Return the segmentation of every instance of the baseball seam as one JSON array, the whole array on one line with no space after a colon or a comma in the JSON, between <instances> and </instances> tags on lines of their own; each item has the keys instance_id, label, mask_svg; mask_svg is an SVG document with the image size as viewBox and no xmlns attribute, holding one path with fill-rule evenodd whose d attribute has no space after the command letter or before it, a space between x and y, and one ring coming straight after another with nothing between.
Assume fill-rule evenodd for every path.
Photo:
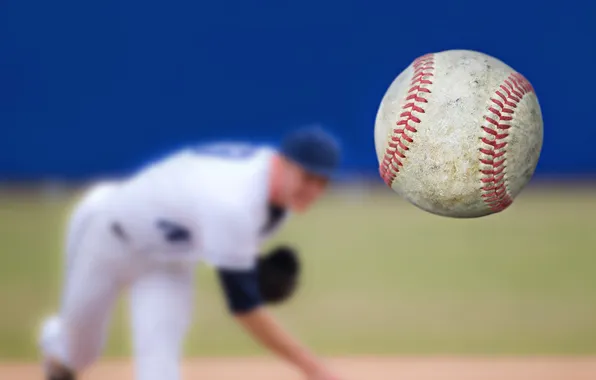
<instances>
[{"instance_id":1,"label":"baseball seam","mask_svg":"<svg viewBox=\"0 0 596 380\"><path fill-rule=\"evenodd\" d=\"M387 146L384 157L379 167L379 173L384 182L390 187L403 165L403 161L406 157L406 153L409 149L409 144L414 141L412 135L418 131L412 124L418 124L422 120L415 113L421 114L425 113L424 106L429 101L424 97L431 93L429 88L433 83L429 78L434 75L434 54L427 54L416 59L412 64L414 71L410 84L410 88L405 99L405 104L402 108L402 112L396 125L389 137Z\"/></svg>"},{"instance_id":2,"label":"baseball seam","mask_svg":"<svg viewBox=\"0 0 596 380\"><path fill-rule=\"evenodd\" d=\"M488 111L484 116L484 121L482 127L483 135L480 139L483 145L480 149L481 154L480 161L483 166L480 170L481 174L481 185L482 198L489 209L494 212L502 211L512 204L513 200L509 188L507 173L506 157L508 141L505 139L508 137L515 110L525 95L535 91L530 83L519 73L512 73L500 85L490 100Z\"/></svg>"}]
</instances>

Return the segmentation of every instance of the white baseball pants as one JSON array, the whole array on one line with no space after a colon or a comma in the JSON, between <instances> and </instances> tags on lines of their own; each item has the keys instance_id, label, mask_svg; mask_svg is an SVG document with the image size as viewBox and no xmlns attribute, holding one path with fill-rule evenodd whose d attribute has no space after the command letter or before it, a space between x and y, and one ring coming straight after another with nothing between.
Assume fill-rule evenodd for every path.
<instances>
[{"instance_id":1,"label":"white baseball pants","mask_svg":"<svg viewBox=\"0 0 596 380\"><path fill-rule=\"evenodd\" d=\"M98 359L104 346L112 309L119 295L126 290L130 290L130 307L136 375L136 380L175 380L180 378L179 363L183 341L190 323L194 296L194 268L190 265L152 262L129 250L111 229L111 220L102 213L102 202L114 188L109 184L103 184L92 189L77 206L71 218L67 235L65 278L59 314L48 319L42 328L40 343L44 356L57 361L78 373Z\"/></svg>"}]
</instances>

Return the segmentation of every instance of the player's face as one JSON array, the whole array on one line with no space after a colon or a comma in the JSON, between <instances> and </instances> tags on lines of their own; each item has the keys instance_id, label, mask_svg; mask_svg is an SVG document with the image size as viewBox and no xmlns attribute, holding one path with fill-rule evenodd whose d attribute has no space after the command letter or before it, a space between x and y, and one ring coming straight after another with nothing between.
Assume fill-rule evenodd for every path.
<instances>
[{"instance_id":1,"label":"player's face","mask_svg":"<svg viewBox=\"0 0 596 380\"><path fill-rule=\"evenodd\" d=\"M289 197L288 202L291 209L296 212L302 212L307 210L325 191L328 185L328 179L307 172L299 167L295 167L293 171L293 180L289 182L290 188L288 193Z\"/></svg>"}]
</instances>

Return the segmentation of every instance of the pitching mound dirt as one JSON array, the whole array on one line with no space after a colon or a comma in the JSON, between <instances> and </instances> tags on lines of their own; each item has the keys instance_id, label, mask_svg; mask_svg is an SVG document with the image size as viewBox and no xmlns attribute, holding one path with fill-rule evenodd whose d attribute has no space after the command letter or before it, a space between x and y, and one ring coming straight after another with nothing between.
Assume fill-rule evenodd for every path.
<instances>
[{"instance_id":1,"label":"pitching mound dirt","mask_svg":"<svg viewBox=\"0 0 596 380\"><path fill-rule=\"evenodd\" d=\"M331 365L344 375L346 380L527 380L596 380L596 357L579 358L575 357L563 358L550 357L538 358L455 358L443 357L437 358L360 357L356 358L339 358L330 360ZM290 368L273 359L253 358L242 359L238 358L223 359L197 359L187 360L183 366L183 379L228 380L298 380L302 378ZM133 380L133 365L128 361L104 360L94 366L83 376L81 380ZM34 380L42 379L42 375L37 365L33 364L5 363L0 366L0 378L5 379Z\"/></svg>"}]
</instances>

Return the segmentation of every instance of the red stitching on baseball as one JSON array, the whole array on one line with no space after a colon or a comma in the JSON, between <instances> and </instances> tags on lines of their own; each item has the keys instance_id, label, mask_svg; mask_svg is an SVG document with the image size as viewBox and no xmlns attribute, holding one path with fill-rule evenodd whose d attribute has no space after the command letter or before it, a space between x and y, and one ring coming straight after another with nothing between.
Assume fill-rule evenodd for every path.
<instances>
[{"instance_id":1,"label":"red stitching on baseball","mask_svg":"<svg viewBox=\"0 0 596 380\"><path fill-rule=\"evenodd\" d=\"M412 124L420 123L421 119L413 113L421 114L425 113L423 106L429 101L420 95L425 94L431 94L430 89L420 86L429 85L433 83L429 78L433 76L434 64L434 54L428 54L418 58L412 63L414 70L410 85L411 87L405 100L406 104L402 107L403 111L400 115L400 119L396 123L397 128L393 129L393 132L385 152L384 158L379 167L379 173L386 184L390 187L399 171L399 167L403 165L402 160L406 158L405 152L409 150L405 142L410 143L414 141L411 134L418 131Z\"/></svg>"},{"instance_id":2,"label":"red stitching on baseball","mask_svg":"<svg viewBox=\"0 0 596 380\"><path fill-rule=\"evenodd\" d=\"M480 152L490 158L480 158L480 162L489 167L479 171L483 174L481 181L482 197L486 205L494 212L502 211L512 204L513 200L508 191L506 173L506 159L505 155L508 142L503 140L510 135L505 131L511 128L510 122L513 118L514 111L524 95L534 92L532 85L520 73L512 73L495 92L495 97L490 99L495 106L489 106L488 110L489 114L484 117L486 124L481 127L487 136L480 139L488 147L480 148Z\"/></svg>"}]
</instances>

